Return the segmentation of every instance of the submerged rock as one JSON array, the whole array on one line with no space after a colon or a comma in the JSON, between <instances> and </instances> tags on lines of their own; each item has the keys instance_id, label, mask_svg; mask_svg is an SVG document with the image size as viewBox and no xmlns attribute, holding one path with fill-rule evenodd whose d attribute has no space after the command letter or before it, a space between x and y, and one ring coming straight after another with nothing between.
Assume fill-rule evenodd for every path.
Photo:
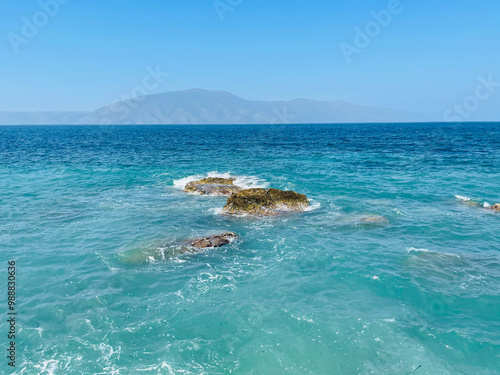
<instances>
[{"instance_id":1,"label":"submerged rock","mask_svg":"<svg viewBox=\"0 0 500 375\"><path fill-rule=\"evenodd\" d=\"M387 223L389 222L387 218L383 216L379 215L371 215L369 216L364 217L359 220L363 223Z\"/></svg>"},{"instance_id":2,"label":"submerged rock","mask_svg":"<svg viewBox=\"0 0 500 375\"><path fill-rule=\"evenodd\" d=\"M193 193L197 193L201 195L211 195L224 196L233 194L239 192L243 188L234 185L235 178L226 178L208 177L201 180L189 182L184 189L185 192Z\"/></svg>"},{"instance_id":3,"label":"submerged rock","mask_svg":"<svg viewBox=\"0 0 500 375\"><path fill-rule=\"evenodd\" d=\"M201 238L195 239L185 242L185 245L191 248L201 249L210 248L215 248L224 246L230 244L238 236L232 232Z\"/></svg>"},{"instance_id":4,"label":"submerged rock","mask_svg":"<svg viewBox=\"0 0 500 375\"><path fill-rule=\"evenodd\" d=\"M263 216L274 216L284 211L303 211L309 206L309 202L306 196L292 191L285 191L274 189L253 188L239 191L238 193L231 195L223 209L223 213L240 215L245 214Z\"/></svg>"},{"instance_id":5,"label":"submerged rock","mask_svg":"<svg viewBox=\"0 0 500 375\"><path fill-rule=\"evenodd\" d=\"M128 250L118 255L118 258L120 262L126 265L132 266L136 266L160 261L164 261L182 253L182 247L177 245L173 245L171 246L162 246L140 247Z\"/></svg>"},{"instance_id":6,"label":"submerged rock","mask_svg":"<svg viewBox=\"0 0 500 375\"><path fill-rule=\"evenodd\" d=\"M465 205L473 207L484 207L481 203L473 201L463 201L465 202L461 202Z\"/></svg>"}]
</instances>

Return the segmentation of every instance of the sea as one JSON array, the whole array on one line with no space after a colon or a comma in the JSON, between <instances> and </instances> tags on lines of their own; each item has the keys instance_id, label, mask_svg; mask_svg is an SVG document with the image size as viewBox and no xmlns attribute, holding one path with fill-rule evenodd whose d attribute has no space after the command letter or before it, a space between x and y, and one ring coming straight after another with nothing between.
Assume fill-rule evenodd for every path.
<instances>
[{"instance_id":1,"label":"sea","mask_svg":"<svg viewBox=\"0 0 500 375\"><path fill-rule=\"evenodd\" d=\"M0 241L1 339L0 374L310 374L487 375L500 374L500 213L489 208L500 201L500 123L388 124L161 126L0 126ZM293 190L310 198L309 210L272 217L228 216L221 212L227 198L184 193L185 183L209 176L234 177L238 186ZM227 246L190 254L175 251L186 240L232 231L239 237ZM8 264L15 261L15 340L8 340ZM14 341L15 367L9 366L10 341Z\"/></svg>"}]
</instances>

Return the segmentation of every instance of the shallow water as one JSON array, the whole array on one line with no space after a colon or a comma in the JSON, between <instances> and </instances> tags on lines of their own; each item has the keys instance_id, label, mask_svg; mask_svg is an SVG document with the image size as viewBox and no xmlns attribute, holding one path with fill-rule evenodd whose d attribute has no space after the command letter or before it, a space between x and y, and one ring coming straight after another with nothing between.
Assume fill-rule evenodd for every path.
<instances>
[{"instance_id":1,"label":"shallow water","mask_svg":"<svg viewBox=\"0 0 500 375\"><path fill-rule=\"evenodd\" d=\"M462 197L489 204L500 202L500 123L456 125L430 124L400 125L202 126L0 127L0 255L5 271L7 260L16 259L18 278L18 374L499 374L500 362L500 214L467 204ZM311 197L312 209L307 212L260 219L219 215L226 198L184 194L181 188L188 180L209 175L235 175L243 185L291 189ZM123 262L123 254L137 250L152 251L192 238L229 231L237 232L241 237L229 246L196 254L185 254L139 265ZM383 215L388 222L367 223L360 220L367 215Z\"/></svg>"}]
</instances>

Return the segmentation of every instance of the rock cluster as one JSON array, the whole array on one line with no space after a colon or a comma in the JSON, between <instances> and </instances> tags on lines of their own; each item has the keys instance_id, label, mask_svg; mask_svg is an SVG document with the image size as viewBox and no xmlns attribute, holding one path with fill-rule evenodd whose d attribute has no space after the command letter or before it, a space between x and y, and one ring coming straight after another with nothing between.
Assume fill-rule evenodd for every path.
<instances>
[{"instance_id":1,"label":"rock cluster","mask_svg":"<svg viewBox=\"0 0 500 375\"><path fill-rule=\"evenodd\" d=\"M228 196L227 201L222 211L224 215L249 215L261 217L274 216L288 212L304 212L310 205L309 200L305 195L292 191L285 191L277 189L252 188L248 189L235 185L235 178L206 177L200 180L189 182L184 188L185 192L203 195ZM129 264L140 264L150 261L163 260L186 253L200 252L206 249L218 248L229 244L239 236L233 232L227 232L221 234L192 239L188 241L171 243L158 248L140 248L129 251L122 255L122 260ZM374 224L379 223L383 224L388 223L387 218L377 215L366 215L358 219L361 223ZM500 203L490 207L495 210L500 212Z\"/></svg>"}]
</instances>

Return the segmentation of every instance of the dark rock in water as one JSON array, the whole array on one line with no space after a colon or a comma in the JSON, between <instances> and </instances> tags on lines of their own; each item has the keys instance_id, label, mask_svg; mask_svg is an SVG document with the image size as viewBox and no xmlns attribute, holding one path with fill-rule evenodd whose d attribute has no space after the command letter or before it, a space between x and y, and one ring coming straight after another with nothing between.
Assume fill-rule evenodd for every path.
<instances>
[{"instance_id":1,"label":"dark rock in water","mask_svg":"<svg viewBox=\"0 0 500 375\"><path fill-rule=\"evenodd\" d=\"M195 253L203 251L204 249L220 247L230 244L233 239L237 238L237 234L230 232L203 238L195 239L185 242L175 242L162 245L155 245L144 247L140 247L128 250L118 255L120 262L127 265L134 266L161 261L168 261L184 254Z\"/></svg>"},{"instance_id":2,"label":"dark rock in water","mask_svg":"<svg viewBox=\"0 0 500 375\"><path fill-rule=\"evenodd\" d=\"M191 240L185 243L185 245L191 248L203 249L208 248L215 248L224 246L230 244L232 240L234 240L238 236L232 232L196 239Z\"/></svg>"},{"instance_id":3,"label":"dark rock in water","mask_svg":"<svg viewBox=\"0 0 500 375\"><path fill-rule=\"evenodd\" d=\"M223 178L219 178L209 177L198 181L194 181L190 182L185 186L184 191L191 193L197 193L201 195L211 195L224 196L233 194L239 192L243 188L234 185L235 178L229 178L227 179Z\"/></svg>"},{"instance_id":4,"label":"dark rock in water","mask_svg":"<svg viewBox=\"0 0 500 375\"><path fill-rule=\"evenodd\" d=\"M500 203L496 203L498 204L495 204L489 207L491 209L497 212L500 212Z\"/></svg>"},{"instance_id":5,"label":"dark rock in water","mask_svg":"<svg viewBox=\"0 0 500 375\"><path fill-rule=\"evenodd\" d=\"M306 196L292 191L284 191L276 189L270 189L254 188L239 191L239 192L229 197L227 202L223 209L223 213L230 214L243 215L243 214L263 216L273 216L277 215L281 212L288 211L303 211L309 206L309 202Z\"/></svg>"}]
</instances>

